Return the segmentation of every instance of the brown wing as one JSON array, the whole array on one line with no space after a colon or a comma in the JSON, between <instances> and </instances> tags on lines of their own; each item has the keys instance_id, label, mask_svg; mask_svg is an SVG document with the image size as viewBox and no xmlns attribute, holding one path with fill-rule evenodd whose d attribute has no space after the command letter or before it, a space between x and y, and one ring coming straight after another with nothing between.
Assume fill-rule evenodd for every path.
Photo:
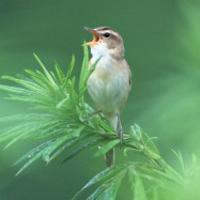
<instances>
[{"instance_id":1,"label":"brown wing","mask_svg":"<svg viewBox=\"0 0 200 200\"><path fill-rule=\"evenodd\" d=\"M128 76L129 80L128 79L129 82L129 94L132 88L132 73L129 65L125 59L124 60L126 69L127 69L129 77Z\"/></svg>"},{"instance_id":2,"label":"brown wing","mask_svg":"<svg viewBox=\"0 0 200 200\"><path fill-rule=\"evenodd\" d=\"M129 69L129 94L132 88L132 73L130 69L130 66Z\"/></svg>"},{"instance_id":3,"label":"brown wing","mask_svg":"<svg viewBox=\"0 0 200 200\"><path fill-rule=\"evenodd\" d=\"M122 60L122 65L121 65L124 69L125 67L126 73L127 71L129 78L128 76L129 88L129 94L132 88L132 73L129 65L125 59Z\"/></svg>"}]
</instances>

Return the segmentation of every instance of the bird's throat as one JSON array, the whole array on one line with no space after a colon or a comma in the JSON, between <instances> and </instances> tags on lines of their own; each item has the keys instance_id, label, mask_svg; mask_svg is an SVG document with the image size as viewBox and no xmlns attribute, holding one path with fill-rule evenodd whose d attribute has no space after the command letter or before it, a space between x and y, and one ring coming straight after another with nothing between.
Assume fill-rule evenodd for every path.
<instances>
[{"instance_id":1,"label":"bird's throat","mask_svg":"<svg viewBox=\"0 0 200 200\"><path fill-rule=\"evenodd\" d=\"M112 59L108 48L107 48L106 44L100 43L102 44L98 44L92 47L91 48L92 59L91 57L92 64L93 64L99 60L102 60L100 61L104 60L104 62L106 61L110 61L108 60Z\"/></svg>"}]
</instances>

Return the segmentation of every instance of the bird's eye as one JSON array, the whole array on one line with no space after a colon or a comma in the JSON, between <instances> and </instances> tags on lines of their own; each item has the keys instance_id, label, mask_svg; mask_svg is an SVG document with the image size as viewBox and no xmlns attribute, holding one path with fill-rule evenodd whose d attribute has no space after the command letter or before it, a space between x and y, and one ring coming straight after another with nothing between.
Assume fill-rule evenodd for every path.
<instances>
[{"instance_id":1,"label":"bird's eye","mask_svg":"<svg viewBox=\"0 0 200 200\"><path fill-rule=\"evenodd\" d=\"M110 35L111 34L107 32L102 35L107 38L110 36Z\"/></svg>"}]
</instances>

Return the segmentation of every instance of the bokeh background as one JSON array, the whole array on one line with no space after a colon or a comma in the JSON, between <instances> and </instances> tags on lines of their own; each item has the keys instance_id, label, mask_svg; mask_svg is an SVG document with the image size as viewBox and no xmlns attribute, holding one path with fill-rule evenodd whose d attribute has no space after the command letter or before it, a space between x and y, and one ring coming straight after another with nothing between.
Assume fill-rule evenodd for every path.
<instances>
[{"instance_id":1,"label":"bokeh background","mask_svg":"<svg viewBox=\"0 0 200 200\"><path fill-rule=\"evenodd\" d=\"M77 61L76 66L78 74L82 56L82 42L91 38L89 34L83 30L83 26L95 27L103 25L110 26L121 33L125 41L126 57L132 69L133 75L133 89L128 104L122 114L124 126L128 128L132 123L138 123L149 135L158 137L157 143L163 156L169 161L173 163L172 149L181 151L185 159L189 164L192 154L200 155L199 146L200 110L200 2L193 0L150 0L102 1L48 0L16 0L0 0L0 75L22 73L24 69L29 68L33 69L38 67L32 55L35 51L50 69L55 60L66 68L72 54L76 55ZM42 161L35 164L18 177L15 177L15 172L20 168L11 166L16 159L30 148L31 143L24 142L16 145L5 151L0 151L0 200L33 200L37 199L60 200L69 199L83 184L104 167L103 160L95 159L90 151L82 153L76 158L63 165L57 160L47 166ZM26 111L27 107L19 103L9 102L3 98L4 94L0 92L0 116L8 115Z\"/></svg>"}]
</instances>

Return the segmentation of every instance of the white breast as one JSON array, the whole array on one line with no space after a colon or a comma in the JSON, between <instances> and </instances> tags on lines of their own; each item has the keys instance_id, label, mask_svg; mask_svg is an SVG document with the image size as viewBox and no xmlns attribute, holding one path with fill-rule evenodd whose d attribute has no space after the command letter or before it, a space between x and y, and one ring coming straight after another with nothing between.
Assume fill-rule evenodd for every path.
<instances>
[{"instance_id":1,"label":"white breast","mask_svg":"<svg viewBox=\"0 0 200 200\"><path fill-rule=\"evenodd\" d=\"M128 75L125 71L120 69L115 61L107 56L108 57L102 57L97 64L95 69L88 79L88 90L91 97L99 109L106 113L111 112L117 112L122 106L126 100L128 96L129 85L128 80Z\"/></svg>"}]
</instances>

